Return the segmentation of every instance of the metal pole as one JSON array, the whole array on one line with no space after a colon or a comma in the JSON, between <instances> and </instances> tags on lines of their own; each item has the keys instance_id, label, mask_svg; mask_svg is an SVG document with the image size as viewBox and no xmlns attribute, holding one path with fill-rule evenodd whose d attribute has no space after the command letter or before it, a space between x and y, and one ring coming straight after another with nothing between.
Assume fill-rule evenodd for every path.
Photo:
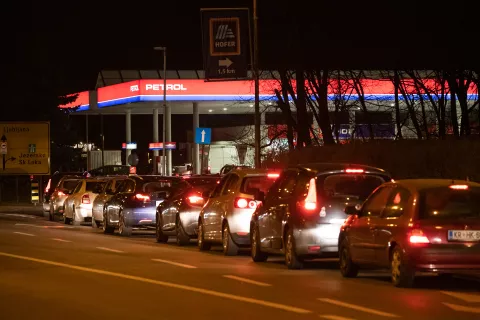
<instances>
[{"instance_id":1,"label":"metal pole","mask_svg":"<svg viewBox=\"0 0 480 320\"><path fill-rule=\"evenodd\" d=\"M163 75L164 79L163 94L163 108L164 106L163 115L163 150L162 148L163 154L163 171L164 175L168 175L167 169L166 156L166 151L165 146L166 146L167 124L167 105L166 98L167 86L166 65L166 47L164 47L163 50Z\"/></svg>"},{"instance_id":2,"label":"metal pole","mask_svg":"<svg viewBox=\"0 0 480 320\"><path fill-rule=\"evenodd\" d=\"M198 103L194 101L193 106L193 139L193 155L192 155L194 171L195 174L202 174L202 172L199 157L200 159L199 150L199 146L195 141L195 136L196 128L199 127L199 114Z\"/></svg>"},{"instance_id":3,"label":"metal pole","mask_svg":"<svg viewBox=\"0 0 480 320\"><path fill-rule=\"evenodd\" d=\"M100 115L101 125L101 131L102 147L102 167L106 166L105 165L105 161L104 152L105 147L104 130L104 123L103 114Z\"/></svg>"},{"instance_id":4,"label":"metal pole","mask_svg":"<svg viewBox=\"0 0 480 320\"><path fill-rule=\"evenodd\" d=\"M158 108L154 108L156 109L153 109L153 142L155 143L159 142L159 133L158 120L159 112ZM159 153L158 150L153 150L153 158L154 160L152 161L153 171L154 175L159 173L157 161Z\"/></svg>"},{"instance_id":5,"label":"metal pole","mask_svg":"<svg viewBox=\"0 0 480 320\"><path fill-rule=\"evenodd\" d=\"M259 81L258 58L258 28L257 5L257 0L253 0L253 19L254 27L253 25L254 37L254 53L253 62L255 89L255 113L254 117L255 149L255 167L260 169L261 165L261 160L260 145L261 141L260 122L261 122L260 115L259 87Z\"/></svg>"},{"instance_id":6,"label":"metal pole","mask_svg":"<svg viewBox=\"0 0 480 320\"><path fill-rule=\"evenodd\" d=\"M86 165L86 171L90 170L89 163L89 150L88 146L89 142L89 131L88 118L88 114L86 114L86 150L87 154Z\"/></svg>"}]
</instances>

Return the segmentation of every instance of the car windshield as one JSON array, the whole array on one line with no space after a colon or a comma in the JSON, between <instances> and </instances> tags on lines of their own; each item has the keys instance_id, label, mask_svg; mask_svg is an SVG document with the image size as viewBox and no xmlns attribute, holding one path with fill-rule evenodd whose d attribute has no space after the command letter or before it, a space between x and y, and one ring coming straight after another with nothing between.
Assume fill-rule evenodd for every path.
<instances>
[{"instance_id":1,"label":"car windshield","mask_svg":"<svg viewBox=\"0 0 480 320\"><path fill-rule=\"evenodd\" d=\"M242 184L241 188L241 192L247 194L255 194L257 190L262 192L266 194L271 186L275 181L275 179L269 178L266 176L257 176L253 177L248 177L244 178Z\"/></svg>"},{"instance_id":2,"label":"car windshield","mask_svg":"<svg viewBox=\"0 0 480 320\"><path fill-rule=\"evenodd\" d=\"M323 189L327 197L337 197L341 198L346 197L354 197L363 200L367 198L373 190L385 182L383 178L375 175L361 174L334 174L325 178L323 182ZM322 180L317 179L317 185ZM322 187L319 188L321 191Z\"/></svg>"},{"instance_id":3,"label":"car windshield","mask_svg":"<svg viewBox=\"0 0 480 320\"><path fill-rule=\"evenodd\" d=\"M423 190L420 194L420 219L437 218L480 218L480 188L473 188L465 190L457 190L445 187Z\"/></svg>"},{"instance_id":4,"label":"car windshield","mask_svg":"<svg viewBox=\"0 0 480 320\"><path fill-rule=\"evenodd\" d=\"M68 190L73 190L77 185L79 181L78 179L73 179L71 180L64 180L62 184L61 188Z\"/></svg>"},{"instance_id":5,"label":"car windshield","mask_svg":"<svg viewBox=\"0 0 480 320\"><path fill-rule=\"evenodd\" d=\"M94 192L100 187L103 189L106 183L107 182L99 181L89 181L91 182L86 182L86 191L89 192Z\"/></svg>"}]
</instances>

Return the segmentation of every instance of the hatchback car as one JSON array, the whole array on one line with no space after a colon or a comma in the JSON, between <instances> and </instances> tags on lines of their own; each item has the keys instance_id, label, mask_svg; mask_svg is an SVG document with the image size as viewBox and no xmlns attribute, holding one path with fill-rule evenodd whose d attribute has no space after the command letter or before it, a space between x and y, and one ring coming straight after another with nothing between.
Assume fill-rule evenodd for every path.
<instances>
[{"instance_id":1,"label":"hatchback car","mask_svg":"<svg viewBox=\"0 0 480 320\"><path fill-rule=\"evenodd\" d=\"M70 223L77 225L88 222L91 223L92 215L92 205L94 200L98 194L98 190L102 189L106 182L100 179L81 179L73 191L69 195L65 201L64 221L66 225Z\"/></svg>"},{"instance_id":2,"label":"hatchback car","mask_svg":"<svg viewBox=\"0 0 480 320\"><path fill-rule=\"evenodd\" d=\"M266 193L279 174L260 169L243 169L241 170L234 170L225 175L210 196L207 202L201 211L198 220L198 245L200 250L209 250L212 244L217 243L223 245L223 251L225 255L236 255L240 247L250 247L250 220L259 202L255 200L255 195L261 192Z\"/></svg>"},{"instance_id":3,"label":"hatchback car","mask_svg":"<svg viewBox=\"0 0 480 320\"><path fill-rule=\"evenodd\" d=\"M480 270L480 184L472 182L437 179L423 179L419 180L403 180L387 183L376 189L361 207L347 207L346 211L351 214L343 226L339 237L340 257L340 271L344 277L356 277L360 268L391 268L391 280L395 286L408 287L413 285L416 272L430 272L443 274L462 273Z\"/></svg>"},{"instance_id":4,"label":"hatchback car","mask_svg":"<svg viewBox=\"0 0 480 320\"><path fill-rule=\"evenodd\" d=\"M340 228L347 217L344 210L347 205L362 203L374 189L391 179L388 173L381 169L362 165L317 163L299 165L284 170L279 178L265 196L260 192L256 200L264 201L262 205L258 208L252 217L250 228L252 247L251 253L253 261L257 262L266 260L269 254L281 254L285 256L285 261L288 268L295 269L303 267L304 260L322 257L338 257L338 239Z\"/></svg>"},{"instance_id":5,"label":"hatchback car","mask_svg":"<svg viewBox=\"0 0 480 320\"><path fill-rule=\"evenodd\" d=\"M100 227L103 222L103 213L106 202L115 194L118 187L127 177L121 176L114 176L105 178L106 183L97 190L98 196L93 200L92 211L92 227L96 228Z\"/></svg>"},{"instance_id":6,"label":"hatchback car","mask_svg":"<svg viewBox=\"0 0 480 320\"><path fill-rule=\"evenodd\" d=\"M66 175L61 177L57 184L53 188L49 187L50 190L52 190L49 197L49 220L53 221L59 216L63 216L64 212L64 203L70 193L74 190L78 183L82 178L81 176L70 175ZM50 183L54 183L54 179L52 178L52 182Z\"/></svg>"}]
</instances>

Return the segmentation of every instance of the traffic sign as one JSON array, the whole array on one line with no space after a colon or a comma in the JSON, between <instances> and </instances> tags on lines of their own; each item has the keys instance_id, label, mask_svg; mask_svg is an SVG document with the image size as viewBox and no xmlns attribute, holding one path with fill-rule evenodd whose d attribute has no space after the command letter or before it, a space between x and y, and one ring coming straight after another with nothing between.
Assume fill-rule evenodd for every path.
<instances>
[{"instance_id":1,"label":"traffic sign","mask_svg":"<svg viewBox=\"0 0 480 320\"><path fill-rule=\"evenodd\" d=\"M201 9L201 14L203 41L205 80L230 80L247 78L248 62L248 52L250 40L249 17L249 12L248 8L239 8L233 9L228 8L224 9Z\"/></svg>"},{"instance_id":2,"label":"traffic sign","mask_svg":"<svg viewBox=\"0 0 480 320\"><path fill-rule=\"evenodd\" d=\"M50 175L50 122L0 122L0 132L4 138L0 144L0 152L5 155L4 167L1 168L0 175ZM8 141L8 151L7 148L7 139Z\"/></svg>"},{"instance_id":3,"label":"traffic sign","mask_svg":"<svg viewBox=\"0 0 480 320\"><path fill-rule=\"evenodd\" d=\"M195 131L195 135L194 142L197 144L210 144L211 142L211 128L201 128L197 127Z\"/></svg>"}]
</instances>

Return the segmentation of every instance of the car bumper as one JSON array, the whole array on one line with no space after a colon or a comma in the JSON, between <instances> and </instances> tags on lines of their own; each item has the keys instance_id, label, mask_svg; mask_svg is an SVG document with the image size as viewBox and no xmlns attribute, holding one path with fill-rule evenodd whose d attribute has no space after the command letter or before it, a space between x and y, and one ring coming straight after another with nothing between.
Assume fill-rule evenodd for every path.
<instances>
[{"instance_id":1,"label":"car bumper","mask_svg":"<svg viewBox=\"0 0 480 320\"><path fill-rule=\"evenodd\" d=\"M421 272L433 272L438 273L457 272L462 273L471 271L480 272L480 243L476 244L462 245L464 244L447 245L443 247L435 245L431 246L416 248L410 248L406 251L408 259L414 267L417 270Z\"/></svg>"},{"instance_id":2,"label":"car bumper","mask_svg":"<svg viewBox=\"0 0 480 320\"><path fill-rule=\"evenodd\" d=\"M50 204L48 202L44 202L43 205L43 210L46 212L50 212Z\"/></svg>"},{"instance_id":3,"label":"car bumper","mask_svg":"<svg viewBox=\"0 0 480 320\"><path fill-rule=\"evenodd\" d=\"M83 221L87 222L91 221L92 213L92 205L90 204L82 204L75 208L76 210L76 216L80 221L84 220Z\"/></svg>"},{"instance_id":4,"label":"car bumper","mask_svg":"<svg viewBox=\"0 0 480 320\"><path fill-rule=\"evenodd\" d=\"M256 209L234 209L232 213L227 216L228 225L232 239L237 245L244 246L250 246L250 224L252 215Z\"/></svg>"},{"instance_id":5,"label":"car bumper","mask_svg":"<svg viewBox=\"0 0 480 320\"><path fill-rule=\"evenodd\" d=\"M125 222L126 226L131 227L154 227L156 223L156 207L152 206L151 207L133 208L125 208L124 211Z\"/></svg>"},{"instance_id":6,"label":"car bumper","mask_svg":"<svg viewBox=\"0 0 480 320\"><path fill-rule=\"evenodd\" d=\"M294 236L297 255L304 256L334 256L338 255L338 239L341 226L340 224L315 224L317 225L305 228L294 228Z\"/></svg>"},{"instance_id":7,"label":"car bumper","mask_svg":"<svg viewBox=\"0 0 480 320\"><path fill-rule=\"evenodd\" d=\"M193 238L196 234L197 236L198 226L198 219L202 208L190 208L179 213L179 217L183 228L185 232L186 233Z\"/></svg>"}]
</instances>

